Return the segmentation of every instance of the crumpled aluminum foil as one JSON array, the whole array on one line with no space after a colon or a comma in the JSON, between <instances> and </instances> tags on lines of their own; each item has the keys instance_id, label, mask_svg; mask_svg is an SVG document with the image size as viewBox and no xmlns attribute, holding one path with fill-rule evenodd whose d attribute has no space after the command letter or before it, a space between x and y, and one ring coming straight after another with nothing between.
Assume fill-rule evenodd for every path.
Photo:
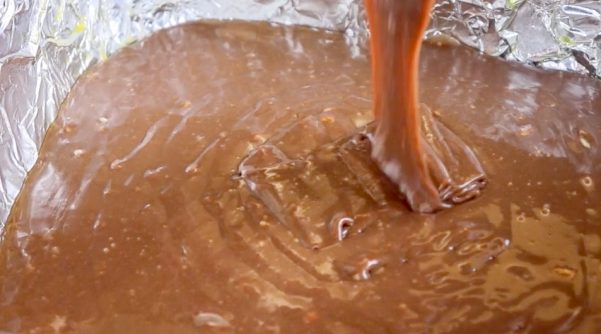
<instances>
[{"instance_id":1,"label":"crumpled aluminum foil","mask_svg":"<svg viewBox=\"0 0 601 334\"><path fill-rule=\"evenodd\" d=\"M546 68L578 72L601 78L601 1L597 0L443 0L436 6L433 24L433 30L451 35L465 44L476 48L485 53Z\"/></svg>"},{"instance_id":2,"label":"crumpled aluminum foil","mask_svg":"<svg viewBox=\"0 0 601 334\"><path fill-rule=\"evenodd\" d=\"M37 153L46 130L55 117L60 104L77 78L91 65L106 58L117 50L162 28L200 19L229 19L264 20L287 24L299 24L344 31L356 56L363 56L368 35L361 0L91 0L0 0L0 228L5 220L27 173L37 159ZM440 0L435 8L430 35L444 33L486 53L549 68L581 72L601 76L600 56L601 28L601 0Z\"/></svg>"}]
</instances>

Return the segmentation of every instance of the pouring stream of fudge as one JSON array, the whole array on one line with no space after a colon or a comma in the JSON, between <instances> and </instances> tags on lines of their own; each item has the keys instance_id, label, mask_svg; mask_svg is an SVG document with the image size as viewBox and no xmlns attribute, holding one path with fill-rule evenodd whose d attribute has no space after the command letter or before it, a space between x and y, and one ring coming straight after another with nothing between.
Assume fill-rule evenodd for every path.
<instances>
[{"instance_id":1,"label":"pouring stream of fudge","mask_svg":"<svg viewBox=\"0 0 601 334\"><path fill-rule=\"evenodd\" d=\"M470 147L442 126L436 124L426 110L421 112L418 98L418 66L422 41L434 0L399 1L395 0L366 0L366 5L371 33L372 67L372 78L374 93L374 109L377 124L375 134L371 134L374 144L372 156L386 175L397 184L413 210L421 212L430 212L464 202L478 196L486 181L480 164ZM420 125L422 121L420 116L427 118L422 131Z\"/></svg>"}]
</instances>

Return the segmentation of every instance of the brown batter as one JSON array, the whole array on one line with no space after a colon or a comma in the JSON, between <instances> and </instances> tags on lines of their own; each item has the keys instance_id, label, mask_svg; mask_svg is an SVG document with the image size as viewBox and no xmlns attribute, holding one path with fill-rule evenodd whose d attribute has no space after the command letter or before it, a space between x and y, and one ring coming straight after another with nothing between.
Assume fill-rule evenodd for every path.
<instances>
[{"instance_id":1,"label":"brown batter","mask_svg":"<svg viewBox=\"0 0 601 334\"><path fill-rule=\"evenodd\" d=\"M3 237L0 261L0 331L15 333L559 333L596 333L601 331L601 151L600 82L571 74L539 71L485 57L465 48L424 47L421 63L422 98L434 115L425 124L432 136L456 134L473 148L490 180L487 191L473 201L435 215L417 215L397 200L397 190L380 173L370 158L369 141L359 134L372 119L369 60L352 58L340 33L236 22L186 25L160 32L139 45L125 49L81 78L66 100L12 212Z\"/></svg>"}]
</instances>

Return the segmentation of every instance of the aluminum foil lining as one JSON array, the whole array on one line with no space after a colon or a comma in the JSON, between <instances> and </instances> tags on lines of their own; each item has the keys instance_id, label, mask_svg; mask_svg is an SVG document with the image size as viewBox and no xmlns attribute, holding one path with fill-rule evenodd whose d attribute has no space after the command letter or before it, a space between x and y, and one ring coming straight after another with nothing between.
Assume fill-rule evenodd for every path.
<instances>
[{"instance_id":1,"label":"aluminum foil lining","mask_svg":"<svg viewBox=\"0 0 601 334\"><path fill-rule=\"evenodd\" d=\"M37 159L37 153L46 130L55 117L60 104L77 78L92 64L104 60L117 50L162 28L200 19L229 19L262 20L286 24L299 24L335 30L344 31L355 56L363 56L368 35L361 0L81 0L0 0L0 228L5 221L27 173ZM600 76L601 0L440 0L435 8L429 35L446 34L485 53L548 68L580 72Z\"/></svg>"}]
</instances>

